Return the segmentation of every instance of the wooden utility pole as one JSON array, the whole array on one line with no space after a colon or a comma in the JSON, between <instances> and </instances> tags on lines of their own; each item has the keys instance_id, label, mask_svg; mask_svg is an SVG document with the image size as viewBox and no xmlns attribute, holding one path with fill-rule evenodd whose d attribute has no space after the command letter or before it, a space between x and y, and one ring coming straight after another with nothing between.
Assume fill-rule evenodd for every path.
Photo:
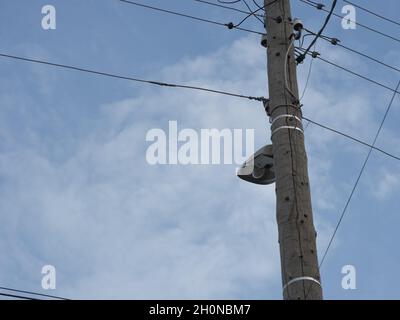
<instances>
[{"instance_id":1,"label":"wooden utility pole","mask_svg":"<svg viewBox=\"0 0 400 320\"><path fill-rule=\"evenodd\" d=\"M294 26L290 6L290 0L264 0L266 12L267 48L268 61L269 103L266 108L272 123L271 127L276 181L277 215L281 261L283 292L284 299L293 300L311 300L322 299L322 294L316 246L316 233L313 222L311 199L302 121L302 117L298 93L296 66L293 43L294 39Z\"/></svg>"}]
</instances>

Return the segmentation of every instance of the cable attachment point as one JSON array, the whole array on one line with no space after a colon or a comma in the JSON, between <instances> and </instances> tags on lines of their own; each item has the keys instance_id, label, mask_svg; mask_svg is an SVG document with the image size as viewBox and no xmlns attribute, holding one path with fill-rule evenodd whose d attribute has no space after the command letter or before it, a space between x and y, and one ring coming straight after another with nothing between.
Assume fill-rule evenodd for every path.
<instances>
[{"instance_id":1,"label":"cable attachment point","mask_svg":"<svg viewBox=\"0 0 400 320\"><path fill-rule=\"evenodd\" d=\"M228 23L224 25L226 26L226 27L231 30L232 29L236 26L231 22Z\"/></svg>"},{"instance_id":2,"label":"cable attachment point","mask_svg":"<svg viewBox=\"0 0 400 320\"><path fill-rule=\"evenodd\" d=\"M294 34L294 38L295 40L299 40L302 36L302 32L304 28L303 22L300 19L296 18L295 18L292 24L293 24L293 28L295 32Z\"/></svg>"},{"instance_id":3,"label":"cable attachment point","mask_svg":"<svg viewBox=\"0 0 400 320\"><path fill-rule=\"evenodd\" d=\"M336 38L332 38L330 42L331 42L332 45L337 45L340 41L340 40Z\"/></svg>"},{"instance_id":4,"label":"cable attachment point","mask_svg":"<svg viewBox=\"0 0 400 320\"><path fill-rule=\"evenodd\" d=\"M263 101L263 105L266 113L268 116L269 118L271 115L270 105L270 101L269 99L265 99L267 100Z\"/></svg>"},{"instance_id":5,"label":"cable attachment point","mask_svg":"<svg viewBox=\"0 0 400 320\"><path fill-rule=\"evenodd\" d=\"M321 55L320 54L320 53L316 51L315 51L311 52L311 54L312 58L316 58Z\"/></svg>"},{"instance_id":6,"label":"cable attachment point","mask_svg":"<svg viewBox=\"0 0 400 320\"><path fill-rule=\"evenodd\" d=\"M300 54L296 59L297 64L300 64L304 62L306 56L304 54Z\"/></svg>"}]
</instances>

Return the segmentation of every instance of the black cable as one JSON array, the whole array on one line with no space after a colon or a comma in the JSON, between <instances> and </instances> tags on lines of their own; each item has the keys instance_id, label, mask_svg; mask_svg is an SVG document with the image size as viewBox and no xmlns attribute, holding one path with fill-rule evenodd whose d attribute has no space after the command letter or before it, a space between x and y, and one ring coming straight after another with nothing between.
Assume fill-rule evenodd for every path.
<instances>
[{"instance_id":1,"label":"black cable","mask_svg":"<svg viewBox=\"0 0 400 320\"><path fill-rule=\"evenodd\" d=\"M31 291L22 290L10 288L8 287L4 287L0 286L0 289L3 290L14 292L29 294L39 296L50 298L52 298L62 300L70 300L68 299L63 297L52 295L44 294Z\"/></svg>"},{"instance_id":2,"label":"black cable","mask_svg":"<svg viewBox=\"0 0 400 320\"><path fill-rule=\"evenodd\" d=\"M337 134L347 138L362 145L366 146L384 154L396 160L400 161L400 157L394 155L380 148L374 146L354 137L344 133L338 130L334 129L322 124L303 116L302 118L310 123Z\"/></svg>"},{"instance_id":3,"label":"black cable","mask_svg":"<svg viewBox=\"0 0 400 320\"><path fill-rule=\"evenodd\" d=\"M251 13L252 17L253 16L260 21L262 25L264 25L264 21L262 21L257 15L253 14L256 13L261 10L265 10L264 9L263 7L259 7L258 10L255 11L251 9L251 8L248 4L246 0L242 0L242 1L246 6Z\"/></svg>"},{"instance_id":4,"label":"black cable","mask_svg":"<svg viewBox=\"0 0 400 320\"><path fill-rule=\"evenodd\" d=\"M172 84L168 83L153 81L146 80L117 75L78 67L61 64L52 63L46 61L27 58L0 53L0 57L8 58L17 60L22 61L46 65L61 68L93 74L109 77L125 80L127 80L154 85L191 89L226 95L235 97L248 99L263 102L267 101L267 99L263 97L258 97L248 96L222 91L199 87ZM307 118L303 118L312 123L329 130L340 134L355 141L367 146L371 147L372 146L360 140L320 124L314 121ZM374 149L383 153L395 159L399 160L399 158L381 149L374 147ZM0 287L0 289L8 289L4 287Z\"/></svg>"},{"instance_id":5,"label":"black cable","mask_svg":"<svg viewBox=\"0 0 400 320\"><path fill-rule=\"evenodd\" d=\"M234 4L239 2L242 0L236 0L228 1L216 0L220 3L227 4Z\"/></svg>"},{"instance_id":6,"label":"black cable","mask_svg":"<svg viewBox=\"0 0 400 320\"><path fill-rule=\"evenodd\" d=\"M233 11L245 14L250 14L250 12L246 11L236 8L228 6L226 6L216 3L204 0L192 0L194 1L205 4L212 6L214 6L222 8ZM265 17L261 14L255 13L256 15L260 17Z\"/></svg>"},{"instance_id":7,"label":"black cable","mask_svg":"<svg viewBox=\"0 0 400 320\"><path fill-rule=\"evenodd\" d=\"M342 0L342 1L351 5L357 8L373 15L379 18L387 21L397 25L400 26L400 23L392 19L386 17L382 15L378 14L374 12L373 11L361 6L350 1L344 0Z\"/></svg>"},{"instance_id":8,"label":"black cable","mask_svg":"<svg viewBox=\"0 0 400 320\"><path fill-rule=\"evenodd\" d=\"M233 24L235 25L232 27L236 28L238 27L243 23L249 18L259 11L263 9L257 9L257 10L250 13L237 24ZM256 18L259 20L261 20L258 17ZM264 26L264 23L263 24Z\"/></svg>"},{"instance_id":9,"label":"black cable","mask_svg":"<svg viewBox=\"0 0 400 320\"><path fill-rule=\"evenodd\" d=\"M400 72L400 68L390 65L376 58L374 58L366 54L351 48L346 46L339 43L336 45L346 50L350 51L366 58L370 59L370 60L382 65L395 71Z\"/></svg>"},{"instance_id":10,"label":"black cable","mask_svg":"<svg viewBox=\"0 0 400 320\"><path fill-rule=\"evenodd\" d=\"M22 61L45 65L61 68L77 71L108 77L148 84L160 86L178 88L194 90L224 95L240 98L258 101L267 101L267 99L263 97L259 97L247 96L230 92L212 89L201 87L177 84L155 81L141 79L103 72L79 67L56 63L46 61L6 54L0 52L0 57L12 59Z\"/></svg>"},{"instance_id":11,"label":"black cable","mask_svg":"<svg viewBox=\"0 0 400 320\"><path fill-rule=\"evenodd\" d=\"M372 79L355 72L349 69L339 65L335 63L323 58L319 56L316 58L318 59L325 62L326 63L336 67L351 74L367 81L381 87L393 92L394 93L400 93L397 89L394 89L384 84Z\"/></svg>"},{"instance_id":12,"label":"black cable","mask_svg":"<svg viewBox=\"0 0 400 320\"><path fill-rule=\"evenodd\" d=\"M315 37L307 48L303 54L296 59L299 63L303 61L305 58L307 54L315 44L320 36L321 36L326 27L329 22L337 3L337 0L333 0L331 8L322 26L318 32Z\"/></svg>"},{"instance_id":13,"label":"black cable","mask_svg":"<svg viewBox=\"0 0 400 320\"><path fill-rule=\"evenodd\" d=\"M379 64L395 71L400 72L400 68L390 65L379 59L370 56L366 54L349 47L341 44L339 39L325 36L322 35L321 38L327 42L331 43L333 45L338 46L346 50L364 57ZM311 34L315 34L314 32L307 29L304 29ZM304 37L307 36L306 34Z\"/></svg>"},{"instance_id":14,"label":"black cable","mask_svg":"<svg viewBox=\"0 0 400 320\"><path fill-rule=\"evenodd\" d=\"M194 1L212 6L218 7L229 10L237 12L248 15L248 14L252 13L250 12L233 7L229 6L226 6L216 3L205 0L192 0ZM253 13L256 15L261 18L264 18L276 20L276 18L268 16L267 14L263 15L265 14ZM260 6L259 7L260 9L265 10L265 8ZM271 2L270 6L272 4ZM278 0L274 1L275 2Z\"/></svg>"},{"instance_id":15,"label":"black cable","mask_svg":"<svg viewBox=\"0 0 400 320\"><path fill-rule=\"evenodd\" d=\"M351 74L367 81L381 87L386 89L394 93L400 93L397 89L394 89L382 83L362 75L347 68L337 64L333 62L323 58L318 55L319 56L313 56L313 53L309 52L308 55L312 56L326 63L336 67ZM299 48L297 49L301 50L305 49Z\"/></svg>"},{"instance_id":16,"label":"black cable","mask_svg":"<svg viewBox=\"0 0 400 320\"><path fill-rule=\"evenodd\" d=\"M301 95L299 99L301 101L302 101L304 97L308 87L310 81L312 70L314 59L311 59L310 63L309 64L308 75L307 73L306 83L303 90ZM316 45L315 43L313 50L315 51L316 49ZM310 123L308 123L307 128L309 124Z\"/></svg>"},{"instance_id":17,"label":"black cable","mask_svg":"<svg viewBox=\"0 0 400 320\"><path fill-rule=\"evenodd\" d=\"M169 14L187 18L194 20L203 22L215 25L226 27L230 29L235 29L251 33L262 35L264 33L240 27L235 27L234 25L230 24L223 23L216 21L211 20L181 13L156 7L143 4L132 1L126 0L118 0L121 2L132 5L138 6L144 8L153 10Z\"/></svg>"},{"instance_id":18,"label":"black cable","mask_svg":"<svg viewBox=\"0 0 400 320\"><path fill-rule=\"evenodd\" d=\"M347 210L359 183L361 179L363 173L369 160L375 145L388 115L395 99L397 93L394 93L387 108L386 109L382 120L373 141L365 160L362 166L358 176L350 194L347 200L344 208L337 223L333 233L331 237L327 247L319 264L319 269L321 268L331 247L331 246L339 228L347 211ZM311 285L310 285L305 298L307 298L309 291L310 293ZM400 86L400 81L399 81L396 88L396 92Z\"/></svg>"},{"instance_id":19,"label":"black cable","mask_svg":"<svg viewBox=\"0 0 400 320\"><path fill-rule=\"evenodd\" d=\"M257 2L256 0L252 0L255 5L259 8L263 10L265 9L264 6L260 6Z\"/></svg>"},{"instance_id":20,"label":"black cable","mask_svg":"<svg viewBox=\"0 0 400 320\"><path fill-rule=\"evenodd\" d=\"M381 131L389 113L394 101L396 97L396 93L395 92L392 96L389 104L385 111L383 118L378 129L368 153L356 181L344 208L341 215L339 220L335 228L334 232L324 253L320 263L319 268L322 266L328 253L334 239L345 215L347 211L349 205L363 173L365 169L371 155L375 145L379 137ZM399 81L396 88L396 92L399 88L400 86L400 81Z\"/></svg>"},{"instance_id":21,"label":"black cable","mask_svg":"<svg viewBox=\"0 0 400 320\"><path fill-rule=\"evenodd\" d=\"M350 20L341 15L334 13L332 13L332 15L342 20L345 19L346 19L367 30L371 32L373 32L382 36L388 38L392 40L400 43L400 39L373 28L359 22ZM328 10L323 8L319 8L311 3L304 0L299 0L299 1L312 7L316 9L321 10L325 12L329 12Z\"/></svg>"},{"instance_id":22,"label":"black cable","mask_svg":"<svg viewBox=\"0 0 400 320\"><path fill-rule=\"evenodd\" d=\"M41 299L37 299L23 296L15 295L10 294L0 293L0 296L6 296L4 297L14 298L26 300L39 300Z\"/></svg>"}]
</instances>

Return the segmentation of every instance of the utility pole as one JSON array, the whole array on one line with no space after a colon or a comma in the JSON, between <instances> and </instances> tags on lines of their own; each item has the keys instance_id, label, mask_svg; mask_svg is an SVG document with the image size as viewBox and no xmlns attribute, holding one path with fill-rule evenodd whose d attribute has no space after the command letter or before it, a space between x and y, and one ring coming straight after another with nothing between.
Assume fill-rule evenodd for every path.
<instances>
[{"instance_id":1,"label":"utility pole","mask_svg":"<svg viewBox=\"0 0 400 320\"><path fill-rule=\"evenodd\" d=\"M294 53L294 23L291 15L290 0L264 0L266 15L267 44L269 92L269 102L266 109L271 121L271 139L273 144L274 169L276 178L277 216L281 261L283 292L283 297L287 300L313 300L322 299L322 290L321 286L316 245L316 232L314 227L311 200L310 188L302 122L302 116L298 92L296 65Z\"/></svg>"}]
</instances>

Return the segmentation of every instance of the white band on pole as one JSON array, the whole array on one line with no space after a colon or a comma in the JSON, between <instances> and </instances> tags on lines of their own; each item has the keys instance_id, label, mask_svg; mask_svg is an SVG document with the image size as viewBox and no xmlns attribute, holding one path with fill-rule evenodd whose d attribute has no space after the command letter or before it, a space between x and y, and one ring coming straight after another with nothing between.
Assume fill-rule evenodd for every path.
<instances>
[{"instance_id":1,"label":"white band on pole","mask_svg":"<svg viewBox=\"0 0 400 320\"><path fill-rule=\"evenodd\" d=\"M271 125L272 127L274 123L278 120L283 118L287 118L294 119L300 122L301 124L302 120L300 118L294 115L286 114L282 114L284 115L280 115L274 118L271 123Z\"/></svg>"},{"instance_id":2,"label":"white band on pole","mask_svg":"<svg viewBox=\"0 0 400 320\"><path fill-rule=\"evenodd\" d=\"M283 286L283 290L284 292L286 288L292 284L299 281L311 281L317 284L321 287L321 283L317 280L314 278L306 276L302 276L304 277L298 277L291 280L288 283Z\"/></svg>"},{"instance_id":3,"label":"white band on pole","mask_svg":"<svg viewBox=\"0 0 400 320\"><path fill-rule=\"evenodd\" d=\"M271 139L273 135L278 131L282 129L291 129L299 131L304 134L304 132L300 127L292 126L281 126L274 130L271 134Z\"/></svg>"}]
</instances>

